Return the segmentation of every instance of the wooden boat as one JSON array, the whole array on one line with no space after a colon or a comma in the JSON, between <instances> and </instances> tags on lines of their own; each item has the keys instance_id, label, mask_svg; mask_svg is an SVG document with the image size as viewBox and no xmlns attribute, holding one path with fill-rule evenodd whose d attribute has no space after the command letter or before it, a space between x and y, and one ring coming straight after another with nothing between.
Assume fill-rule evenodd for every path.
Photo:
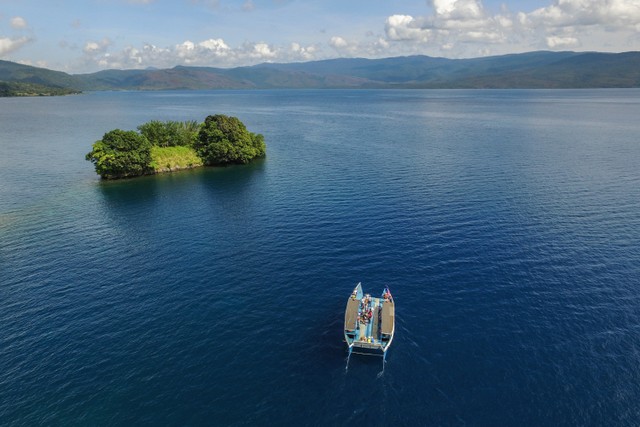
<instances>
[{"instance_id":1,"label":"wooden boat","mask_svg":"<svg viewBox=\"0 0 640 427\"><path fill-rule=\"evenodd\" d=\"M344 325L344 334L350 353L376 355L386 357L386 353L393 340L395 329L395 305L389 289L385 288L381 297L377 298L363 292L361 283L358 283L354 289L347 302Z\"/></svg>"}]
</instances>

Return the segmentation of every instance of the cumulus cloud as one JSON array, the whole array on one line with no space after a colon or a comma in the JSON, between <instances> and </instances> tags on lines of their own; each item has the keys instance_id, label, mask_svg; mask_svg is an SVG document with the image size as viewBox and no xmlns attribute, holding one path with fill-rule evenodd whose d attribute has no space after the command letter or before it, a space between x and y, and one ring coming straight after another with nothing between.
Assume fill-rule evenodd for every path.
<instances>
[{"instance_id":1,"label":"cumulus cloud","mask_svg":"<svg viewBox=\"0 0 640 427\"><path fill-rule=\"evenodd\" d=\"M507 32L513 27L513 20L509 17L502 14L492 16L486 13L480 0L431 0L432 14L419 17L408 15L392 15L387 18L385 24L385 36L387 41L396 44L403 44L407 48L420 52L421 49L428 48L441 51L452 51L461 44L474 44L481 45L501 43L505 41Z\"/></svg>"},{"instance_id":2,"label":"cumulus cloud","mask_svg":"<svg viewBox=\"0 0 640 427\"><path fill-rule=\"evenodd\" d=\"M28 27L28 25L25 19L19 16L16 16L11 19L10 24L11 22L11 27L15 29L24 29Z\"/></svg>"},{"instance_id":3,"label":"cumulus cloud","mask_svg":"<svg viewBox=\"0 0 640 427\"><path fill-rule=\"evenodd\" d=\"M395 41L410 40L423 42L427 42L430 37L431 30L427 28L421 28L419 22L410 15L392 15L387 18L385 25L385 31L388 39Z\"/></svg>"},{"instance_id":4,"label":"cumulus cloud","mask_svg":"<svg viewBox=\"0 0 640 427\"><path fill-rule=\"evenodd\" d=\"M304 47L299 44L294 42L290 46L291 57L294 59L305 60L310 60L314 59L314 56L317 50L316 46L310 46Z\"/></svg>"},{"instance_id":5,"label":"cumulus cloud","mask_svg":"<svg viewBox=\"0 0 640 427\"><path fill-rule=\"evenodd\" d=\"M340 56L351 57L377 57L384 56L389 46L389 42L382 37L368 39L363 41L348 40L342 37L334 36L329 41L329 46L335 50Z\"/></svg>"},{"instance_id":6,"label":"cumulus cloud","mask_svg":"<svg viewBox=\"0 0 640 427\"><path fill-rule=\"evenodd\" d=\"M276 55L276 51L271 48L267 43L255 43L248 49L249 55L254 58L265 59L273 59Z\"/></svg>"},{"instance_id":7,"label":"cumulus cloud","mask_svg":"<svg viewBox=\"0 0 640 427\"><path fill-rule=\"evenodd\" d=\"M343 38L338 36L333 36L330 40L329 44L333 47L337 49L343 49L347 47L348 47L348 45L347 41Z\"/></svg>"},{"instance_id":8,"label":"cumulus cloud","mask_svg":"<svg viewBox=\"0 0 640 427\"><path fill-rule=\"evenodd\" d=\"M13 38L4 37L6 38L0 38L0 57L4 56L17 50L32 40L27 37Z\"/></svg>"},{"instance_id":9,"label":"cumulus cloud","mask_svg":"<svg viewBox=\"0 0 640 427\"><path fill-rule=\"evenodd\" d=\"M579 45L579 42L577 38L573 37L550 36L546 38L546 43L548 47L552 49L559 48L575 47Z\"/></svg>"},{"instance_id":10,"label":"cumulus cloud","mask_svg":"<svg viewBox=\"0 0 640 427\"><path fill-rule=\"evenodd\" d=\"M637 49L637 39L640 32L640 0L553 0L551 4L528 13L518 13L516 19L525 37L537 40L544 40L545 47L552 49L562 49L586 46L592 50L606 49L615 46L617 51L624 49L626 45L630 49Z\"/></svg>"},{"instance_id":11,"label":"cumulus cloud","mask_svg":"<svg viewBox=\"0 0 640 427\"><path fill-rule=\"evenodd\" d=\"M99 41L90 41L85 44L83 51L85 54L92 55L101 54L106 52L112 43L108 38L104 38L103 40Z\"/></svg>"},{"instance_id":12,"label":"cumulus cloud","mask_svg":"<svg viewBox=\"0 0 640 427\"><path fill-rule=\"evenodd\" d=\"M583 46L588 40L595 50L604 46L602 39L614 44L627 43L631 49L637 49L637 41L640 37L640 0L551 0L549 5L529 12L510 12L504 5L499 13L491 13L486 10L481 0L429 0L431 13L419 16L397 14L387 17L384 28L385 40L392 44L394 51L402 49L419 53L447 53L458 56L530 50L534 48L560 49Z\"/></svg>"},{"instance_id":13,"label":"cumulus cloud","mask_svg":"<svg viewBox=\"0 0 640 427\"><path fill-rule=\"evenodd\" d=\"M219 58L224 58L232 54L230 47L225 43L223 39L209 39L196 43L192 42L188 40L175 46L174 50L168 49L159 49L154 46L148 45L154 54L159 54L163 57L177 56L181 63L187 64L202 63L207 61L212 62Z\"/></svg>"},{"instance_id":14,"label":"cumulus cloud","mask_svg":"<svg viewBox=\"0 0 640 427\"><path fill-rule=\"evenodd\" d=\"M477 0L433 0L432 3L436 14L446 19L457 20L479 19L483 17L483 8L481 3Z\"/></svg>"},{"instance_id":15,"label":"cumulus cloud","mask_svg":"<svg viewBox=\"0 0 640 427\"><path fill-rule=\"evenodd\" d=\"M152 66L163 68L170 68L179 64L196 66L228 67L267 62L279 62L304 61L314 59L320 50L317 45L304 45L294 42L284 46L277 46L262 42L248 42L236 47L231 47L221 38L212 38L197 42L188 40L170 47L161 47L148 43L140 47L128 46L118 51L113 51L113 44L108 38L101 41L92 41L85 44L83 61L81 67L88 70L99 68L136 69Z\"/></svg>"},{"instance_id":16,"label":"cumulus cloud","mask_svg":"<svg viewBox=\"0 0 640 427\"><path fill-rule=\"evenodd\" d=\"M640 0L554 0L550 6L540 8L521 17L521 21L526 24L549 27L584 26L602 25L608 27L624 27L635 28L640 22Z\"/></svg>"}]
</instances>

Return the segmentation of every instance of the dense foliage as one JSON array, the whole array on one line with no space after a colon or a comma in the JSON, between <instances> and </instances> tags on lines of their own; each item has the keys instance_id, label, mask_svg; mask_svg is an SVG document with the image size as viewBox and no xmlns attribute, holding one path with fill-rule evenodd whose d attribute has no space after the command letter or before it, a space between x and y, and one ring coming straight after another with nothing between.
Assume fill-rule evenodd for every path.
<instances>
[{"instance_id":1,"label":"dense foliage","mask_svg":"<svg viewBox=\"0 0 640 427\"><path fill-rule=\"evenodd\" d=\"M262 134L255 134L248 131L243 123L237 118L224 115L211 115L206 118L204 123L201 127L194 147L199 157L208 165L215 165L233 163L244 164L255 158L266 156L266 148Z\"/></svg>"},{"instance_id":2,"label":"dense foliage","mask_svg":"<svg viewBox=\"0 0 640 427\"><path fill-rule=\"evenodd\" d=\"M93 144L93 150L86 155L86 159L94 163L96 171L100 176L107 179L142 175L150 171L151 157L151 143L142 135L134 131L124 131L119 129L115 129L105 134L102 139Z\"/></svg>"},{"instance_id":3,"label":"dense foliage","mask_svg":"<svg viewBox=\"0 0 640 427\"><path fill-rule=\"evenodd\" d=\"M161 147L178 146L192 146L197 138L200 125L195 121L187 121L183 122L173 121L169 121L163 122L154 120L138 126L138 130L155 146Z\"/></svg>"},{"instance_id":4,"label":"dense foliage","mask_svg":"<svg viewBox=\"0 0 640 427\"><path fill-rule=\"evenodd\" d=\"M86 155L86 159L94 163L96 171L102 178L109 179L128 177L207 165L218 165L232 163L248 163L251 159L264 156L266 150L263 135L250 133L239 119L223 115L207 116L204 124L199 124L195 121L178 122L174 121L151 121L139 126L137 131L124 131L117 129L105 134L103 139L93 144L93 150Z\"/></svg>"}]
</instances>

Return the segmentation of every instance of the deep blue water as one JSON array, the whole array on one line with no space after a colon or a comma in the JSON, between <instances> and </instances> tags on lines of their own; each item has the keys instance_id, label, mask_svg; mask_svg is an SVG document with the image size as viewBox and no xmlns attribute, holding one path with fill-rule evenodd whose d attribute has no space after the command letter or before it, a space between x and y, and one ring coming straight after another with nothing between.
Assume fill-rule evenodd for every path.
<instances>
[{"instance_id":1,"label":"deep blue water","mask_svg":"<svg viewBox=\"0 0 640 427\"><path fill-rule=\"evenodd\" d=\"M639 425L640 419L640 90L517 91L253 91L130 93L92 93L80 96L0 100L0 425L342 425L346 424L491 426L554 425ZM107 130L132 129L149 120L199 120L214 112L239 116L251 131L265 134L268 158L248 166L198 170L117 182L101 182L83 156ZM381 359L352 357L347 371L341 323L348 294L359 280L373 294L388 283L396 299L398 329L383 372Z\"/></svg>"}]
</instances>

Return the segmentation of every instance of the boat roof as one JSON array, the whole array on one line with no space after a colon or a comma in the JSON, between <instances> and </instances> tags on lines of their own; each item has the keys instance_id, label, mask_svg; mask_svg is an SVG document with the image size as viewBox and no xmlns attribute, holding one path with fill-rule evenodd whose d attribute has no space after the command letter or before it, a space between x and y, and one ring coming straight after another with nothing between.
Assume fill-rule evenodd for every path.
<instances>
[{"instance_id":1,"label":"boat roof","mask_svg":"<svg viewBox=\"0 0 640 427\"><path fill-rule=\"evenodd\" d=\"M395 305L392 299L384 302L382 307L381 324L381 333L386 335L390 335L394 333L395 310Z\"/></svg>"},{"instance_id":2,"label":"boat roof","mask_svg":"<svg viewBox=\"0 0 640 427\"><path fill-rule=\"evenodd\" d=\"M345 330L353 331L356 327L356 323L358 315L358 309L360 304L360 300L355 298L349 298L346 309L345 314Z\"/></svg>"}]
</instances>

